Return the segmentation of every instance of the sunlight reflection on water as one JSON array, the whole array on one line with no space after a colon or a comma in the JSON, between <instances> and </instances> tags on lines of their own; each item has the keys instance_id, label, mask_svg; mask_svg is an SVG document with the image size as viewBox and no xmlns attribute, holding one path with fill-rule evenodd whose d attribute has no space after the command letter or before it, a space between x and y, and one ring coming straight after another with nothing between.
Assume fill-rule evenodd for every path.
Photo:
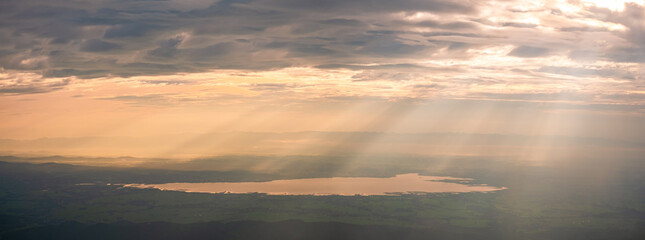
<instances>
[{"instance_id":1,"label":"sunlight reflection on water","mask_svg":"<svg viewBox=\"0 0 645 240\"><path fill-rule=\"evenodd\" d=\"M461 183L473 180L466 178L443 177L433 176L421 176L415 173L397 175L389 178L351 177L315 178L301 179L279 180L264 182L222 182L188 183L142 184L127 184L123 187L144 188L153 188L163 190L209 193L264 193L270 195L341 195L345 196L360 195L390 195L451 192L455 193L472 192L485 192L502 190L507 188L482 185L467 185Z\"/></svg>"}]
</instances>

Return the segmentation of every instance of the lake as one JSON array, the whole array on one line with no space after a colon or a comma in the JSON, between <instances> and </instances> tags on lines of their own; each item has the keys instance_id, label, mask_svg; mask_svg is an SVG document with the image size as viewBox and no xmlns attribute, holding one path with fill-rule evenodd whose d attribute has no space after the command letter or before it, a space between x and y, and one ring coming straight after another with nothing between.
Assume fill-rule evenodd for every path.
<instances>
[{"instance_id":1,"label":"lake","mask_svg":"<svg viewBox=\"0 0 645 240\"><path fill-rule=\"evenodd\" d=\"M187 183L143 184L127 184L123 187L142 188L153 188L162 190L207 193L263 193L271 195L340 195L344 196L363 195L390 195L432 193L488 192L502 190L506 188L483 185L466 185L473 179L463 178L432 176L424 176L414 173L396 175L396 176L388 178L362 177L342 177L278 180L263 182L221 182Z\"/></svg>"}]
</instances>

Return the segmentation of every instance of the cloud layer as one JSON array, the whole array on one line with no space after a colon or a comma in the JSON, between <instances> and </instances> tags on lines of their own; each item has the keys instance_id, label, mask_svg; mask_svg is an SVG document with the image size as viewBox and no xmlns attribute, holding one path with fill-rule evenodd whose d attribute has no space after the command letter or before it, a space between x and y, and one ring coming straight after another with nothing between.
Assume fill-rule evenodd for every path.
<instances>
[{"instance_id":1,"label":"cloud layer","mask_svg":"<svg viewBox=\"0 0 645 240\"><path fill-rule=\"evenodd\" d=\"M425 0L381 1L248 0L238 1L142 1L103 0L99 1L18 0L1 2L0 51L0 65L6 70L28 70L41 73L45 76L90 78L109 75L115 76L154 75L182 72L198 72L215 69L245 69L262 70L335 64L410 64L422 61L452 58L471 58L476 54L469 50L500 46L514 46L507 56L530 58L558 55L585 60L632 63L641 63L645 61L644 37L645 33L643 6L635 3L626 3L624 10L619 12L580 2L550 1L540 4L521 1L429 1Z\"/></svg>"},{"instance_id":2,"label":"cloud layer","mask_svg":"<svg viewBox=\"0 0 645 240\"><path fill-rule=\"evenodd\" d=\"M43 128L60 129L67 123L70 131L89 121L86 112L106 117L93 119L98 127L109 120L127 122L139 114L165 110L178 112L175 117L197 109L203 113L194 116L212 116L215 106L224 108L222 115L237 113L281 109L290 114L295 111L307 112L299 116L313 116L333 107L341 120L346 109L366 109L387 114L404 114L426 102L478 101L484 110L457 108L448 104L432 111L481 111L484 117L486 108L504 108L503 112L521 109L510 103L522 102L536 111L592 112L606 114L645 115L645 0L598 1L587 0L501 1L447 0L360 0L354 1L278 0L6 0L0 2L0 119L0 130L19 136L29 121L35 135L47 135L45 130L37 130L38 119L61 121L60 125L42 123ZM385 107L391 102L404 103L401 111Z\"/></svg>"}]
</instances>

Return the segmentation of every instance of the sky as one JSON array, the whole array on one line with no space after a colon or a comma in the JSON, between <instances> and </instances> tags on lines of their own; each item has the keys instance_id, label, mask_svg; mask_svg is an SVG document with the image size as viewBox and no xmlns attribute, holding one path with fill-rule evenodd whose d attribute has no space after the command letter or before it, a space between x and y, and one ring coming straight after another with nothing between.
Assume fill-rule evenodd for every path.
<instances>
[{"instance_id":1,"label":"sky","mask_svg":"<svg viewBox=\"0 0 645 240\"><path fill-rule=\"evenodd\" d=\"M642 156L645 138L645 0L446 1L432 0L327 0L129 0L5 0L0 2L0 137L2 153L191 157L224 154L293 154L320 153L358 143L351 151L376 151L476 155L515 152L517 156L535 155L546 148L573 149L576 154L600 147L611 148L607 154ZM417 140L436 147L404 145ZM481 147L481 142L506 148ZM531 147L532 151L516 150Z\"/></svg>"}]
</instances>

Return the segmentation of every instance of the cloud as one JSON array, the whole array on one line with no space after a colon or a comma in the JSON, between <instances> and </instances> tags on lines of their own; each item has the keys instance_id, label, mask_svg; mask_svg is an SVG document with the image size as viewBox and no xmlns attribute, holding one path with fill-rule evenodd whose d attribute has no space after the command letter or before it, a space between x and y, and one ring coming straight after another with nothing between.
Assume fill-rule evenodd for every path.
<instances>
[{"instance_id":1,"label":"cloud","mask_svg":"<svg viewBox=\"0 0 645 240\"><path fill-rule=\"evenodd\" d=\"M120 45L100 40L101 39L91 39L86 41L81 45L80 49L81 51L90 52L101 52L108 51L121 48L120 47Z\"/></svg>"},{"instance_id":2,"label":"cloud","mask_svg":"<svg viewBox=\"0 0 645 240\"><path fill-rule=\"evenodd\" d=\"M463 29L474 30L479 26L475 23L466 21L443 22L435 20L423 20L418 22L402 21L394 21L395 26L396 25L410 27L434 28L439 29L461 30Z\"/></svg>"},{"instance_id":3,"label":"cloud","mask_svg":"<svg viewBox=\"0 0 645 240\"><path fill-rule=\"evenodd\" d=\"M184 40L185 36L181 35L179 35L168 39L162 40L158 42L159 47L149 51L148 54L151 56L159 57L163 57L166 58L175 56L179 51L177 48L182 42Z\"/></svg>"},{"instance_id":4,"label":"cloud","mask_svg":"<svg viewBox=\"0 0 645 240\"><path fill-rule=\"evenodd\" d=\"M507 27L525 28L534 28L538 26L539 25L531 23L513 22L506 22L501 25Z\"/></svg>"},{"instance_id":5,"label":"cloud","mask_svg":"<svg viewBox=\"0 0 645 240\"><path fill-rule=\"evenodd\" d=\"M51 69L53 70L48 70L43 73L43 77L52 77L56 78L58 77L75 76L79 78L94 78L106 75L107 74L107 70L95 69L89 70L67 69Z\"/></svg>"},{"instance_id":6,"label":"cloud","mask_svg":"<svg viewBox=\"0 0 645 240\"><path fill-rule=\"evenodd\" d=\"M624 11L610 11L609 9L592 6L588 6L584 9L588 11L587 17L603 21L620 24L627 28L625 32L621 32L619 36L628 41L631 44L622 44L618 45L614 44L609 50L605 56L610 59L619 62L628 62L641 63L645 62L645 7L635 3L625 3Z\"/></svg>"},{"instance_id":7,"label":"cloud","mask_svg":"<svg viewBox=\"0 0 645 240\"><path fill-rule=\"evenodd\" d=\"M322 1L314 0L259 0L255 2L260 6L272 9L287 9L295 11L313 11L326 13L331 12L335 13L339 12L343 13L376 12L376 13L383 12L416 11L423 11L439 13L471 13L475 11L472 5L462 1L423 0L405 0L396 2L385 0L359 0L355 1L333 0Z\"/></svg>"},{"instance_id":8,"label":"cloud","mask_svg":"<svg viewBox=\"0 0 645 240\"><path fill-rule=\"evenodd\" d=\"M390 64L370 65L366 65L344 64L327 64L315 66L316 68L327 69L332 69L341 68L353 70L366 70L389 69L421 69L425 70L431 68L415 64L408 64L402 63L404 64Z\"/></svg>"},{"instance_id":9,"label":"cloud","mask_svg":"<svg viewBox=\"0 0 645 240\"><path fill-rule=\"evenodd\" d=\"M276 72L289 68L308 68L313 71L348 72L343 87L352 88L359 84L373 88L410 89L412 85L441 83L442 89L456 95L488 90L483 88L498 85L522 85L538 92L552 87L542 83L572 78L593 77L606 79L617 78L631 82L639 81L639 72L627 65L645 63L645 32L643 6L629 3L623 12L577 4L576 11L564 11L550 1L539 1L529 6L520 1L403 0L399 1L373 0L342 1L294 0L129 1L115 0L78 0L73 2L62 0L7 0L0 3L0 71L19 71L39 74L46 78L74 77L80 79L170 75L169 80L182 74L222 71L238 71ZM36 85L7 85L5 92L35 92L61 88ZM377 80L403 85L369 85L365 81ZM558 58L563 67L546 61L543 57ZM162 80L156 86L174 85L174 81ZM154 85L154 82L134 81L138 84ZM568 1L571 6L579 3Z\"/></svg>"},{"instance_id":10,"label":"cloud","mask_svg":"<svg viewBox=\"0 0 645 240\"><path fill-rule=\"evenodd\" d=\"M114 0L106 0L69 2L60 0L44 1L40 0L14 1L9 0L2 3L2 8L12 10L0 12L0 32L13 33L4 35L18 48L25 49L22 53L14 51L0 52L5 60L1 67L8 69L43 69L46 76L74 76L86 78L108 76L128 76L150 74L150 69L159 67L162 73L177 72L196 72L214 69L274 69L297 65L310 66L340 61L360 64L369 63L371 57L393 57L397 58L430 53L434 46L424 42L413 43L399 37L400 33L374 30L394 28L392 13L423 11L438 14L471 14L476 12L477 5L459 1L405 0L394 3L390 1L315 1L311 0L203 1L170 1L138 2ZM418 24L444 29L459 29L472 28L474 24L467 21L432 22L427 20ZM51 55L47 62L43 60L41 64L21 65L26 51L36 52L36 48L44 56ZM372 18L380 15L385 16L382 23ZM142 67L136 72L135 66Z\"/></svg>"},{"instance_id":11,"label":"cloud","mask_svg":"<svg viewBox=\"0 0 645 240\"><path fill-rule=\"evenodd\" d=\"M44 82L40 79L33 79L33 80L8 83L4 83L4 82L0 84L0 95L17 95L30 94L45 93L54 91L62 89L66 86L70 84L71 80L69 79L63 79L55 81L50 81Z\"/></svg>"},{"instance_id":12,"label":"cloud","mask_svg":"<svg viewBox=\"0 0 645 240\"><path fill-rule=\"evenodd\" d=\"M546 56L550 54L550 50L547 48L538 47L524 46L519 46L512 50L508 55L511 56L526 58L541 57Z\"/></svg>"},{"instance_id":13,"label":"cloud","mask_svg":"<svg viewBox=\"0 0 645 240\"><path fill-rule=\"evenodd\" d=\"M336 19L332 19L320 21L320 23L325 24L340 26L347 27L365 27L368 25L367 24L361 21L354 19L334 18Z\"/></svg>"},{"instance_id":14,"label":"cloud","mask_svg":"<svg viewBox=\"0 0 645 240\"><path fill-rule=\"evenodd\" d=\"M568 100L587 100L591 99L589 95L581 94L570 92L554 92L550 93L481 93L480 96L491 99L500 100L518 100L541 101L545 101Z\"/></svg>"},{"instance_id":15,"label":"cloud","mask_svg":"<svg viewBox=\"0 0 645 240\"><path fill-rule=\"evenodd\" d=\"M194 83L192 81L178 80L143 80L139 82L141 82L146 84L159 85L181 85L190 84Z\"/></svg>"},{"instance_id":16,"label":"cloud","mask_svg":"<svg viewBox=\"0 0 645 240\"><path fill-rule=\"evenodd\" d=\"M611 49L611 51L606 54L606 58L607 57L617 62L626 62L641 63L645 63L645 47L635 48L615 48Z\"/></svg>"},{"instance_id":17,"label":"cloud","mask_svg":"<svg viewBox=\"0 0 645 240\"><path fill-rule=\"evenodd\" d=\"M416 54L421 56L427 50L432 50L433 47L419 43L407 43L402 41L394 37L388 36L379 36L372 40L368 40L359 52L367 55L371 55L381 57L394 57L399 56L399 57Z\"/></svg>"},{"instance_id":18,"label":"cloud","mask_svg":"<svg viewBox=\"0 0 645 240\"><path fill-rule=\"evenodd\" d=\"M141 37L154 26L138 23L131 23L129 24L124 24L110 27L105 33L103 37L106 38L113 38L134 37Z\"/></svg>"},{"instance_id":19,"label":"cloud","mask_svg":"<svg viewBox=\"0 0 645 240\"><path fill-rule=\"evenodd\" d=\"M299 87L300 86L296 84L284 83L256 83L250 85L249 88L250 89L254 91L269 92L274 92L272 93L283 91L285 91Z\"/></svg>"},{"instance_id":20,"label":"cloud","mask_svg":"<svg viewBox=\"0 0 645 240\"><path fill-rule=\"evenodd\" d=\"M95 98L98 100L107 100L123 102L135 106L162 106L170 104L178 100L172 97L173 94L147 94L145 95L122 95L110 97Z\"/></svg>"},{"instance_id":21,"label":"cloud","mask_svg":"<svg viewBox=\"0 0 645 240\"><path fill-rule=\"evenodd\" d=\"M538 72L552 73L557 74L574 76L581 77L595 77L593 76L602 77L608 77L620 79L624 79L631 80L635 79L635 75L633 73L619 69L615 69L599 68L600 69L577 67L570 67L548 66L544 66L540 68L539 67Z\"/></svg>"}]
</instances>

